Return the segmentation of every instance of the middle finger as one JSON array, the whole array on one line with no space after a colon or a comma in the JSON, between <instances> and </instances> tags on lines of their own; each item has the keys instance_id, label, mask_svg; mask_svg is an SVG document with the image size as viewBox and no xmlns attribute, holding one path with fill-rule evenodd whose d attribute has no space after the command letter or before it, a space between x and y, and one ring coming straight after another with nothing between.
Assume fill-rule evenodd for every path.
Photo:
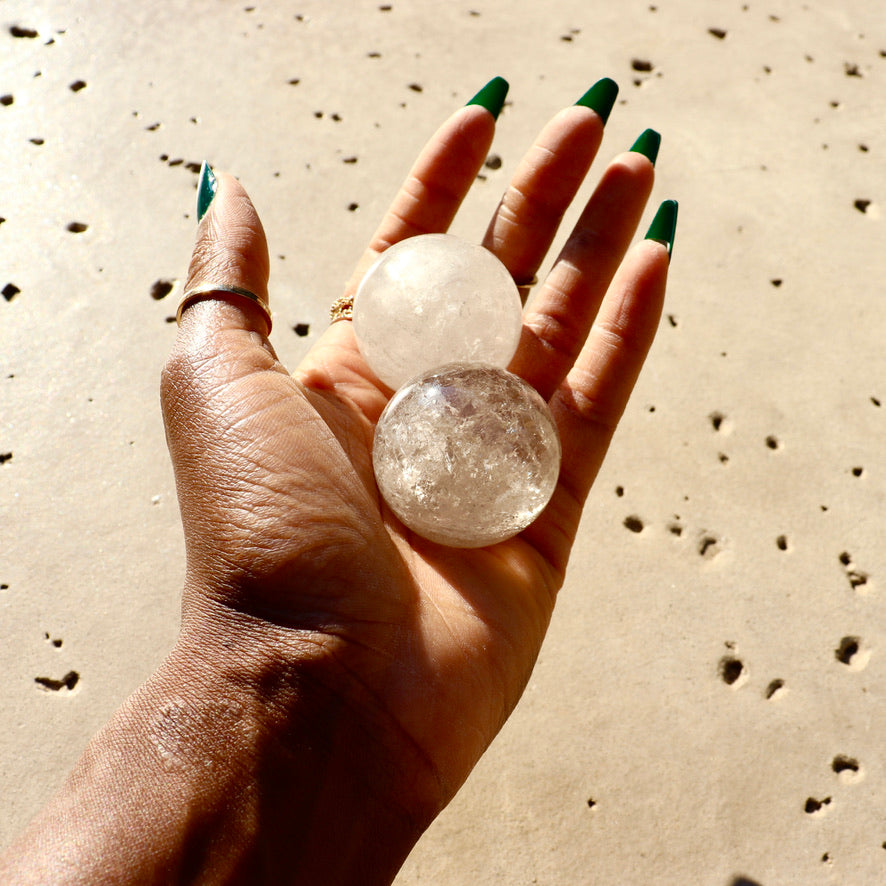
<instances>
[{"instance_id":1,"label":"middle finger","mask_svg":"<svg viewBox=\"0 0 886 886\"><path fill-rule=\"evenodd\" d=\"M532 147L523 158L497 208L484 237L483 245L500 259L520 286L533 278L549 249L562 218L582 183L601 143L604 127L619 90L615 82L605 77L588 90L576 104L561 111L543 128Z\"/></svg>"}]
</instances>

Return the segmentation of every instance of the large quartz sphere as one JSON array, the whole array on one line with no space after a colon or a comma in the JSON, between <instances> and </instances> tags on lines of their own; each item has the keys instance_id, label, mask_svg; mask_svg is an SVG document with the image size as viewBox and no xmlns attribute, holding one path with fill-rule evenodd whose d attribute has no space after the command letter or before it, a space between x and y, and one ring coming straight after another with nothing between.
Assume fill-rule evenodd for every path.
<instances>
[{"instance_id":1,"label":"large quartz sphere","mask_svg":"<svg viewBox=\"0 0 886 886\"><path fill-rule=\"evenodd\" d=\"M362 356L378 377L394 390L424 371L455 361L480 362L505 368L515 353L520 334L522 306L518 290L504 265L488 249L447 234L430 234L411 237L387 249L365 275L354 298L353 327Z\"/></svg>"},{"instance_id":2,"label":"large quartz sphere","mask_svg":"<svg viewBox=\"0 0 886 886\"><path fill-rule=\"evenodd\" d=\"M468 548L490 545L515 535L531 523L547 504L557 483L561 451L557 431L547 404L531 386L511 373L496 367L473 364L452 364L425 373L397 392L384 409L376 428L372 458L377 484L386 502L405 525L426 539L450 546Z\"/></svg>"}]
</instances>

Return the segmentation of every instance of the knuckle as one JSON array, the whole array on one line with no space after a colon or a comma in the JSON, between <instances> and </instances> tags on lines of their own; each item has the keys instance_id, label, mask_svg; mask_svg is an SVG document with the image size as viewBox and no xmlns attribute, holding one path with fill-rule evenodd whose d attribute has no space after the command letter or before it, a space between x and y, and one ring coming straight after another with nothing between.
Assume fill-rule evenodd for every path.
<instances>
[{"instance_id":1,"label":"knuckle","mask_svg":"<svg viewBox=\"0 0 886 886\"><path fill-rule=\"evenodd\" d=\"M620 419L621 411L612 397L604 396L596 379L573 378L573 382L567 391L561 391L559 399L560 406L568 413L575 417L583 426L602 432L607 436L613 433Z\"/></svg>"},{"instance_id":2,"label":"knuckle","mask_svg":"<svg viewBox=\"0 0 886 886\"><path fill-rule=\"evenodd\" d=\"M191 373L190 362L181 346L176 344L168 356L161 370L160 381L160 391L161 403L164 413L168 413L180 399L183 390Z\"/></svg>"},{"instance_id":3,"label":"knuckle","mask_svg":"<svg viewBox=\"0 0 886 886\"><path fill-rule=\"evenodd\" d=\"M571 359L580 351L584 341L584 331L567 315L551 311L544 314L534 314L526 319L526 325L531 334L541 343L546 350L560 356Z\"/></svg>"}]
</instances>

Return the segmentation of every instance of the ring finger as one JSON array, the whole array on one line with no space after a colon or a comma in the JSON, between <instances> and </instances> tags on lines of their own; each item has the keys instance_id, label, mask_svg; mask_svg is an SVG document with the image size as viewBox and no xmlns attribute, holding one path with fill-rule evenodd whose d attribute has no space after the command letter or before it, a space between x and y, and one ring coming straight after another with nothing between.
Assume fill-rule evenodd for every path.
<instances>
[{"instance_id":1,"label":"ring finger","mask_svg":"<svg viewBox=\"0 0 886 886\"><path fill-rule=\"evenodd\" d=\"M652 188L654 178L653 153L646 155L636 149L616 157L608 166L542 287L524 313L520 344L509 368L535 387L546 400L551 396L572 366L581 350L608 287L631 242Z\"/></svg>"}]
</instances>

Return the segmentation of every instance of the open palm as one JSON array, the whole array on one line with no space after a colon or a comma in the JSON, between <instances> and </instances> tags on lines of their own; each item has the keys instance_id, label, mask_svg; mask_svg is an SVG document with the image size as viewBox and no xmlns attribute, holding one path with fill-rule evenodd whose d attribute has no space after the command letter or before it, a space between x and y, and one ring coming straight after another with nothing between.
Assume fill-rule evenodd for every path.
<instances>
[{"instance_id":1,"label":"open palm","mask_svg":"<svg viewBox=\"0 0 886 886\"><path fill-rule=\"evenodd\" d=\"M427 821L451 798L512 710L532 670L561 584L583 504L657 327L665 285L669 252L660 242L641 241L625 257L652 187L653 165L640 153L624 153L608 166L552 270L525 311L522 339L511 368L548 399L561 436L563 458L558 487L544 513L518 537L488 548L459 550L433 544L408 531L381 501L371 470L373 428L391 393L377 380L359 355L350 322L332 324L292 375L275 359L264 316L247 302L223 297L200 300L185 310L178 340L164 372L163 405L187 540L188 560L183 636L194 639L216 622L255 638L266 654L307 682L340 712L342 727L335 740L358 761L372 756L385 776L365 775L367 788L403 805L405 814ZM524 158L490 223L484 243L520 282L536 274L601 142L604 121L587 107L570 107L553 118ZM430 140L374 237L347 290L353 293L365 268L386 248L410 235L446 231L489 151L496 121L483 107L467 106L452 116ZM268 263L264 234L252 204L235 179L220 175L218 192L200 229L189 281L224 281L266 296Z\"/></svg>"}]
</instances>

